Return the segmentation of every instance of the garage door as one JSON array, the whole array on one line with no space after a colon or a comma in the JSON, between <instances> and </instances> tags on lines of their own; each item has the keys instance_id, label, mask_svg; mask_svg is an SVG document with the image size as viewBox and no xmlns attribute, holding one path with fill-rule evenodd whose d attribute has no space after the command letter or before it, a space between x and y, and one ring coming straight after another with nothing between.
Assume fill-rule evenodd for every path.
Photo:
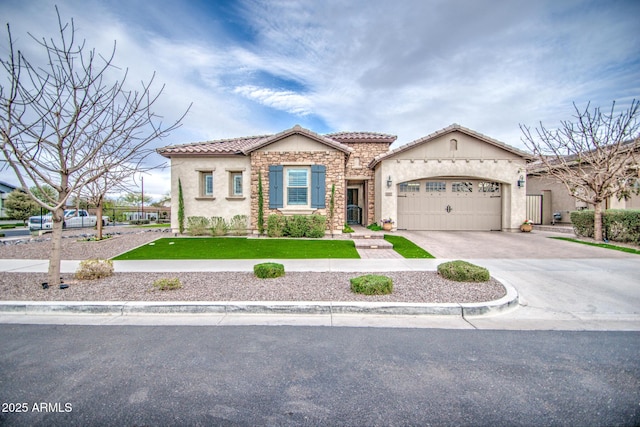
<instances>
[{"instance_id":1,"label":"garage door","mask_svg":"<svg viewBox=\"0 0 640 427\"><path fill-rule=\"evenodd\" d=\"M495 182L459 179L443 180L431 179L403 183L399 184L398 201L398 228L410 230L501 230L501 185Z\"/></svg>"}]
</instances>

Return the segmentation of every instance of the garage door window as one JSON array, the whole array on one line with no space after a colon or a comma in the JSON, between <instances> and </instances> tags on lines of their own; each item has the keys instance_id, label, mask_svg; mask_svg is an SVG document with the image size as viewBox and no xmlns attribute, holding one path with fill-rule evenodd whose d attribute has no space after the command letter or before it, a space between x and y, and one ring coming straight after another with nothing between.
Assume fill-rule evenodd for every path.
<instances>
[{"instance_id":1,"label":"garage door window","mask_svg":"<svg viewBox=\"0 0 640 427\"><path fill-rule=\"evenodd\" d=\"M444 182L426 182L426 192L445 192L446 190L446 183Z\"/></svg>"},{"instance_id":2,"label":"garage door window","mask_svg":"<svg viewBox=\"0 0 640 427\"><path fill-rule=\"evenodd\" d=\"M500 189L500 187L499 183L495 182L479 182L478 185L478 191L481 193L499 193Z\"/></svg>"},{"instance_id":3,"label":"garage door window","mask_svg":"<svg viewBox=\"0 0 640 427\"><path fill-rule=\"evenodd\" d=\"M473 183L471 182L453 182L452 185L452 192L457 193L471 193L473 190Z\"/></svg>"},{"instance_id":4,"label":"garage door window","mask_svg":"<svg viewBox=\"0 0 640 427\"><path fill-rule=\"evenodd\" d=\"M409 183L401 183L399 186L399 191L402 192L419 192L420 190L420 183L415 182L411 182Z\"/></svg>"}]
</instances>

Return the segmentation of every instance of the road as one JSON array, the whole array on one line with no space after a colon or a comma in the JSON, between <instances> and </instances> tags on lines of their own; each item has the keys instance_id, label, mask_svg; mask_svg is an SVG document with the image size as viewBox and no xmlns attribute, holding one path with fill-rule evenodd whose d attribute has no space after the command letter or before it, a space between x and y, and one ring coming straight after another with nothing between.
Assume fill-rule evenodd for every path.
<instances>
[{"instance_id":1,"label":"road","mask_svg":"<svg viewBox=\"0 0 640 427\"><path fill-rule=\"evenodd\" d=\"M109 326L19 325L1 324L0 329L0 400L3 404L0 425L20 426L123 425L488 425L639 425L640 419L640 332L521 331L242 326ZM25 407L26 413L3 412Z\"/></svg>"}]
</instances>

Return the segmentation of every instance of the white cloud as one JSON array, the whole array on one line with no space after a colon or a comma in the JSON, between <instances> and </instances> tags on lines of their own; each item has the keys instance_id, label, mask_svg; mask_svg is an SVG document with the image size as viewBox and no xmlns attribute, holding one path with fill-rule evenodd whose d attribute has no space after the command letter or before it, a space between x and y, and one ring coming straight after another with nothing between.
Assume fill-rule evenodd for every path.
<instances>
[{"instance_id":1,"label":"white cloud","mask_svg":"<svg viewBox=\"0 0 640 427\"><path fill-rule=\"evenodd\" d=\"M233 4L243 14L235 20L245 27L246 35L231 34L222 17L205 15L213 8L160 0L153 3L120 1L60 0L63 17L73 14L79 31L91 47L108 51L117 38L117 64L129 67L131 83L148 79L155 70L157 84L167 84L157 112L169 120L179 117L190 102L194 104L181 129L154 146L281 131L265 118L271 110L298 117L317 117L334 130L369 130L398 134L398 143L405 143L456 122L513 145L520 145L519 123L534 125L540 120L552 124L572 117L572 102L607 106L614 98L625 103L640 96L640 32L636 31L639 2L618 2L487 0L409 0L401 2L370 0L301 1L259 0ZM55 35L53 8L43 8L40 2L10 0L0 3L0 13L25 42L27 30L43 35ZM266 74L300 86L287 87L261 79ZM168 180L154 179L164 187ZM158 195L167 191L159 186Z\"/></svg>"}]
</instances>

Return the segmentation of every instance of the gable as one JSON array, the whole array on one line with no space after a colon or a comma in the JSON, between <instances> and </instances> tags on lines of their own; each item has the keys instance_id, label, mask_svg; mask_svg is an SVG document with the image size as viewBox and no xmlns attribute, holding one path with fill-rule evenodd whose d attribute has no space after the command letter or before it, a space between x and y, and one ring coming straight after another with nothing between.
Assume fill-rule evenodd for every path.
<instances>
[{"instance_id":1,"label":"gable","mask_svg":"<svg viewBox=\"0 0 640 427\"><path fill-rule=\"evenodd\" d=\"M480 159L484 160L495 159L520 159L521 157L511 152L461 132L454 131L414 146L385 158L385 160L412 159Z\"/></svg>"},{"instance_id":2,"label":"gable","mask_svg":"<svg viewBox=\"0 0 640 427\"><path fill-rule=\"evenodd\" d=\"M267 152L313 152L336 151L336 148L327 145L302 134L292 134L269 144L259 149L258 151Z\"/></svg>"},{"instance_id":3,"label":"gable","mask_svg":"<svg viewBox=\"0 0 640 427\"><path fill-rule=\"evenodd\" d=\"M531 159L531 155L518 149L457 124L454 124L446 128L404 145L389 152L378 156L368 166L374 168L380 161L391 159L408 159L412 160L423 159L476 159L480 160L497 159Z\"/></svg>"}]
</instances>

